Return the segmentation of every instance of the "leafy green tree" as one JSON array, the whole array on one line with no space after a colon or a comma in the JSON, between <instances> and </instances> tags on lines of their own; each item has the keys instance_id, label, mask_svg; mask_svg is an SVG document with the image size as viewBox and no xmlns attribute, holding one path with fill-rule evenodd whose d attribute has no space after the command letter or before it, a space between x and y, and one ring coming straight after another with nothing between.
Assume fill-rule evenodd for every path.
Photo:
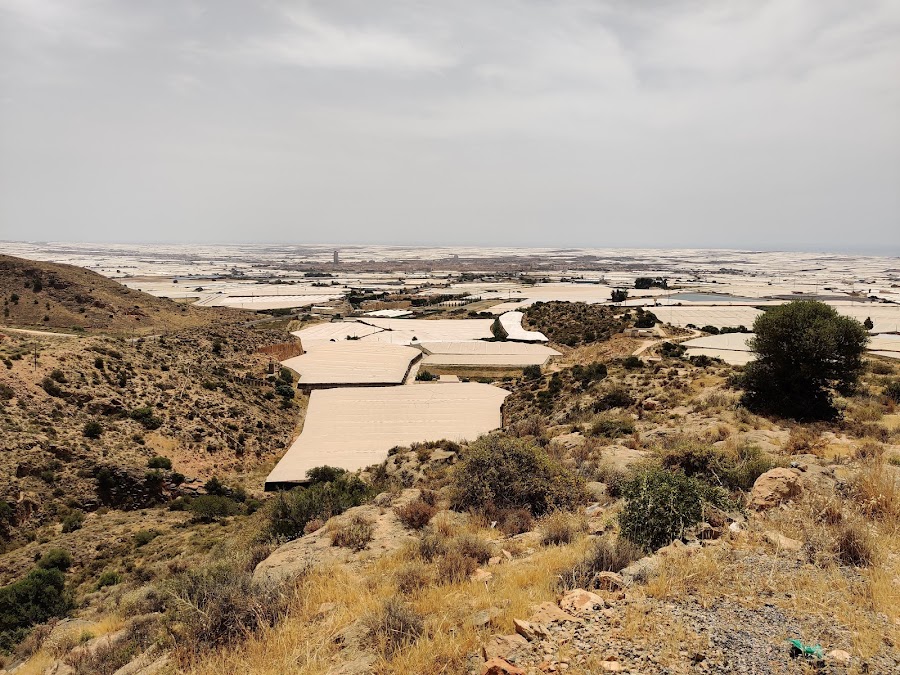
<instances>
[{"instance_id":1,"label":"leafy green tree","mask_svg":"<svg viewBox=\"0 0 900 675\"><path fill-rule=\"evenodd\" d=\"M863 323L864 328L868 331L870 331L874 328L874 324L871 318L867 317Z\"/></svg>"},{"instance_id":2,"label":"leafy green tree","mask_svg":"<svg viewBox=\"0 0 900 675\"><path fill-rule=\"evenodd\" d=\"M746 367L743 379L745 406L757 412L777 414L798 419L831 419L837 415L832 398L834 392L850 393L863 370L862 357L868 338L865 328L857 320L839 315L833 308L816 301L797 301L773 308L758 317L754 323L755 337L749 343L758 358Z\"/></svg>"},{"instance_id":3,"label":"leafy green tree","mask_svg":"<svg viewBox=\"0 0 900 675\"><path fill-rule=\"evenodd\" d=\"M627 289L613 289L611 293L611 301L615 303L621 303L627 301L628 293Z\"/></svg>"}]
</instances>

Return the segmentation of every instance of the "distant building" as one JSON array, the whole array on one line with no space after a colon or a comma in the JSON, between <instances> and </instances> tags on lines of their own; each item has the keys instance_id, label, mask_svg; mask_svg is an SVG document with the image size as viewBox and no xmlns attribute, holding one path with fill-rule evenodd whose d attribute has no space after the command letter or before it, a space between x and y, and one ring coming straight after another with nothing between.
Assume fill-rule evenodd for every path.
<instances>
[{"instance_id":1,"label":"distant building","mask_svg":"<svg viewBox=\"0 0 900 675\"><path fill-rule=\"evenodd\" d=\"M333 264L336 266L340 265L339 264L339 251L335 250L333 254Z\"/></svg>"}]
</instances>

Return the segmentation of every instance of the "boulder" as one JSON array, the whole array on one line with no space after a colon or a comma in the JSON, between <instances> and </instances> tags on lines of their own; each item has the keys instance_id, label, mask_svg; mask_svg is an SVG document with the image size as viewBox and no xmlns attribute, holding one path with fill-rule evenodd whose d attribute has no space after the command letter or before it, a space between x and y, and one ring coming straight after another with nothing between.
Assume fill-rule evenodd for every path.
<instances>
[{"instance_id":1,"label":"boulder","mask_svg":"<svg viewBox=\"0 0 900 675\"><path fill-rule=\"evenodd\" d=\"M836 649L827 653L826 659L834 663L842 665L849 665L851 660L851 655L845 650Z\"/></svg>"},{"instance_id":2,"label":"boulder","mask_svg":"<svg viewBox=\"0 0 900 675\"><path fill-rule=\"evenodd\" d=\"M513 622L516 632L528 641L535 641L549 636L549 632L545 626L539 623L534 623L514 618Z\"/></svg>"},{"instance_id":3,"label":"boulder","mask_svg":"<svg viewBox=\"0 0 900 675\"><path fill-rule=\"evenodd\" d=\"M797 552L801 550L803 546L803 542L790 538L775 531L766 531L763 535L766 541L773 545L780 550L784 550L793 552Z\"/></svg>"},{"instance_id":4,"label":"boulder","mask_svg":"<svg viewBox=\"0 0 900 675\"><path fill-rule=\"evenodd\" d=\"M561 609L572 614L577 614L605 608L606 604L603 598L596 594L582 589L574 589L564 594L559 603Z\"/></svg>"},{"instance_id":5,"label":"boulder","mask_svg":"<svg viewBox=\"0 0 900 675\"><path fill-rule=\"evenodd\" d=\"M763 473L755 482L750 495L750 508L757 510L765 510L776 506L798 495L802 490L800 471L779 467Z\"/></svg>"},{"instance_id":6,"label":"boulder","mask_svg":"<svg viewBox=\"0 0 900 675\"><path fill-rule=\"evenodd\" d=\"M484 663L481 670L481 675L526 675L526 671L512 664L500 657L494 657Z\"/></svg>"},{"instance_id":7,"label":"boulder","mask_svg":"<svg viewBox=\"0 0 900 675\"><path fill-rule=\"evenodd\" d=\"M529 649L528 640L524 637L518 634L513 634L509 635L498 635L492 636L488 642L483 645L482 650L483 656L487 660L497 657L507 659L513 656L518 652Z\"/></svg>"},{"instance_id":8,"label":"boulder","mask_svg":"<svg viewBox=\"0 0 900 675\"><path fill-rule=\"evenodd\" d=\"M544 625L556 622L564 622L583 623L582 620L562 610L555 604L551 602L545 602L532 607L532 614L528 621L533 624L542 624Z\"/></svg>"},{"instance_id":9,"label":"boulder","mask_svg":"<svg viewBox=\"0 0 900 675\"><path fill-rule=\"evenodd\" d=\"M493 606L477 612L472 616L472 623L474 627L479 628L485 627L491 625L494 621L501 613L500 609Z\"/></svg>"}]
</instances>

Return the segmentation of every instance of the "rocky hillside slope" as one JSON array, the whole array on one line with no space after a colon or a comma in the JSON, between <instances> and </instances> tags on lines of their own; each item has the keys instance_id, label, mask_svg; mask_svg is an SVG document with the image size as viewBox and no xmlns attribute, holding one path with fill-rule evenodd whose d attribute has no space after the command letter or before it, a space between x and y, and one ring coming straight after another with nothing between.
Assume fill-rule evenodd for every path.
<instances>
[{"instance_id":1,"label":"rocky hillside slope","mask_svg":"<svg viewBox=\"0 0 900 675\"><path fill-rule=\"evenodd\" d=\"M212 322L233 321L240 318L240 313L211 308L195 308L133 290L89 270L69 265L33 261L0 254L0 297L3 307L0 325L49 329L118 331L138 334L206 325Z\"/></svg>"}]
</instances>

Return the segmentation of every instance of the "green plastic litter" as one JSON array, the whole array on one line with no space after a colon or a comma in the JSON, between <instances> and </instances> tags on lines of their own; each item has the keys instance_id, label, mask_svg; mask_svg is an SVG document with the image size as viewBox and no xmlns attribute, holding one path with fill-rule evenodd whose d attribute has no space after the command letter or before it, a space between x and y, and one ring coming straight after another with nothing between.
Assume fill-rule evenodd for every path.
<instances>
[{"instance_id":1,"label":"green plastic litter","mask_svg":"<svg viewBox=\"0 0 900 675\"><path fill-rule=\"evenodd\" d=\"M792 653L796 656L802 656L815 659L824 659L824 649L819 645L804 645L801 640L797 639L788 640L792 646Z\"/></svg>"}]
</instances>

